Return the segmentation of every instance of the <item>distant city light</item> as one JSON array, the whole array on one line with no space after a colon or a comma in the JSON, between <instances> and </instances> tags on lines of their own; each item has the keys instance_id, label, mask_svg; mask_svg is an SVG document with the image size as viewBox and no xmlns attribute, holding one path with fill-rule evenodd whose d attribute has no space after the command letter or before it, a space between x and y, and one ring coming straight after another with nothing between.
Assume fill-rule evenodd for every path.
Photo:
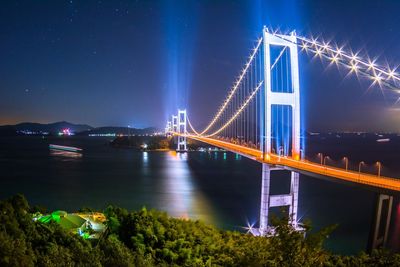
<instances>
[{"instance_id":1,"label":"distant city light","mask_svg":"<svg viewBox=\"0 0 400 267\"><path fill-rule=\"evenodd\" d=\"M87 136L92 137L114 137L117 135L114 133L105 133L103 134L90 134Z\"/></svg>"},{"instance_id":2,"label":"distant city light","mask_svg":"<svg viewBox=\"0 0 400 267\"><path fill-rule=\"evenodd\" d=\"M145 143L141 145L142 149L147 149L148 147L149 146Z\"/></svg>"},{"instance_id":3,"label":"distant city light","mask_svg":"<svg viewBox=\"0 0 400 267\"><path fill-rule=\"evenodd\" d=\"M75 134L68 128L65 128L61 130L62 131L57 134L60 136L71 136Z\"/></svg>"}]
</instances>

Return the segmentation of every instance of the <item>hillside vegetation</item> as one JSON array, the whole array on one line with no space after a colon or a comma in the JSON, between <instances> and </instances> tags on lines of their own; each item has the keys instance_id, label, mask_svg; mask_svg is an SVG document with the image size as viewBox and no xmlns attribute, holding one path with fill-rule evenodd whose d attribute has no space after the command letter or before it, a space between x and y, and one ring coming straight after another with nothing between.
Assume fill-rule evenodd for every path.
<instances>
[{"instance_id":1,"label":"hillside vegetation","mask_svg":"<svg viewBox=\"0 0 400 267\"><path fill-rule=\"evenodd\" d=\"M247 234L220 230L199 221L185 220L170 217L164 212L144 209L132 212L116 207L109 207L104 211L107 217L108 229L100 240L85 240L64 230L56 223L45 224L32 221L32 213L38 210L30 207L24 196L18 195L0 202L0 266L368 266L400 266L400 258L398 254L391 254L382 250L374 252L370 255L363 253L356 256L347 256L333 255L323 249L323 241L332 229L326 229L320 232L311 234L307 225L307 235L295 231L285 223L286 218L274 222L278 234L273 237L257 237Z\"/></svg>"}]
</instances>

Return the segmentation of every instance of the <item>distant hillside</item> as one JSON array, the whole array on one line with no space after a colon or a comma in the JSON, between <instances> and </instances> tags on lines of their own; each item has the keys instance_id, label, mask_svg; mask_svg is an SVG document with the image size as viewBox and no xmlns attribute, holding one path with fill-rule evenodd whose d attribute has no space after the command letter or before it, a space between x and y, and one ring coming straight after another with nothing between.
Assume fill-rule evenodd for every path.
<instances>
[{"instance_id":1,"label":"distant hillside","mask_svg":"<svg viewBox=\"0 0 400 267\"><path fill-rule=\"evenodd\" d=\"M77 135L86 136L91 134L96 135L112 134L119 135L121 134L126 135L141 135L152 134L158 131L158 128L150 127L142 129L123 127L113 127L111 126L94 128L94 127L84 124L75 124L65 121L61 121L63 122L58 122L46 124L26 122L14 125L8 125L0 126L0 136L6 136L23 135L30 134L37 135L46 134L55 135L62 131L62 129L68 128Z\"/></svg>"},{"instance_id":2,"label":"distant hillside","mask_svg":"<svg viewBox=\"0 0 400 267\"><path fill-rule=\"evenodd\" d=\"M85 131L93 129L93 127L88 125L82 124L75 124L64 121L60 121L62 122L58 122L46 124L27 122L22 123L14 125L8 125L0 126L0 135L19 135L19 134L23 135L24 133L31 132L39 134L42 133L56 134L66 128L69 128L73 132L78 132Z\"/></svg>"},{"instance_id":3,"label":"distant hillside","mask_svg":"<svg viewBox=\"0 0 400 267\"><path fill-rule=\"evenodd\" d=\"M16 130L20 131L22 130L41 131L45 131L53 133L57 133L63 129L68 128L73 132L79 132L88 130L93 129L93 127L85 124L75 124L64 121L60 121L62 122L57 122L48 124L32 123L28 122L26 123L22 123L15 125Z\"/></svg>"},{"instance_id":4,"label":"distant hillside","mask_svg":"<svg viewBox=\"0 0 400 267\"><path fill-rule=\"evenodd\" d=\"M114 127L109 126L105 127L101 127L95 128L85 131L80 132L79 135L89 135L96 134L94 135L105 134L112 134L121 135L119 134L126 135L139 135L152 134L158 131L156 127L150 127L141 129L124 127Z\"/></svg>"}]
</instances>

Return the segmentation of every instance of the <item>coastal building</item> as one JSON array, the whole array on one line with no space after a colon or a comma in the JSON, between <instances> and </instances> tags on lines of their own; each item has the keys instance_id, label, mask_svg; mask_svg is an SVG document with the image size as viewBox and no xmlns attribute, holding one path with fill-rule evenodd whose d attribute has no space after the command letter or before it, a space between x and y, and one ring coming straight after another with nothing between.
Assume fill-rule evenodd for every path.
<instances>
[{"instance_id":1,"label":"coastal building","mask_svg":"<svg viewBox=\"0 0 400 267\"><path fill-rule=\"evenodd\" d=\"M106 217L101 213L96 212L76 213L67 213L67 212L59 210L47 215L37 214L34 216L34 220L44 223L49 223L53 221L57 223L66 230L79 235L86 239L97 239L105 232L106 228L105 221L106 223Z\"/></svg>"}]
</instances>

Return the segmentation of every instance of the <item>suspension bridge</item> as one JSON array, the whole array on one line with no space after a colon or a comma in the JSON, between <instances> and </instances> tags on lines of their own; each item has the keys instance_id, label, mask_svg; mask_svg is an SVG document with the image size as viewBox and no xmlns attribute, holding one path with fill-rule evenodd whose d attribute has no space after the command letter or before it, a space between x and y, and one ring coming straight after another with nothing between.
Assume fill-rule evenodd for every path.
<instances>
[{"instance_id":1,"label":"suspension bridge","mask_svg":"<svg viewBox=\"0 0 400 267\"><path fill-rule=\"evenodd\" d=\"M299 51L304 51L338 66L348 69L350 73L370 79L372 84L392 90L398 90L400 78L394 71L388 68L380 67L370 60L364 60L355 54L346 52L342 49L317 40L298 36L293 32L288 35L271 32L264 28L262 36L257 42L246 63L219 108L206 127L200 131L195 128L190 120L186 110L178 110L178 114L172 116L172 120L167 122L166 133L177 137L177 151L187 151L187 142L188 138L209 144L244 156L262 163L261 208L259 226L253 233L259 235L265 235L270 233L274 230L269 226L269 210L273 207L288 206L291 217L291 224L297 229L301 228L298 223L297 214L299 183L299 173L328 177L352 183L360 184L390 192L400 191L400 179L385 177L380 174L380 166L378 175L363 173L360 165L358 171L349 170L346 163L346 168L331 167L325 164L326 157L321 154L321 163L312 162L304 159L304 148L301 130L302 125L300 103L301 91L299 79L299 66L298 55ZM289 171L291 181L290 190L287 194L275 195L270 195L270 183L273 171ZM389 200L388 204L391 209L393 197L382 194L378 204L380 211L385 200ZM386 239L385 235L380 240L377 235L376 241ZM385 222L391 219L389 214ZM381 220L379 217L378 226Z\"/></svg>"}]
</instances>

